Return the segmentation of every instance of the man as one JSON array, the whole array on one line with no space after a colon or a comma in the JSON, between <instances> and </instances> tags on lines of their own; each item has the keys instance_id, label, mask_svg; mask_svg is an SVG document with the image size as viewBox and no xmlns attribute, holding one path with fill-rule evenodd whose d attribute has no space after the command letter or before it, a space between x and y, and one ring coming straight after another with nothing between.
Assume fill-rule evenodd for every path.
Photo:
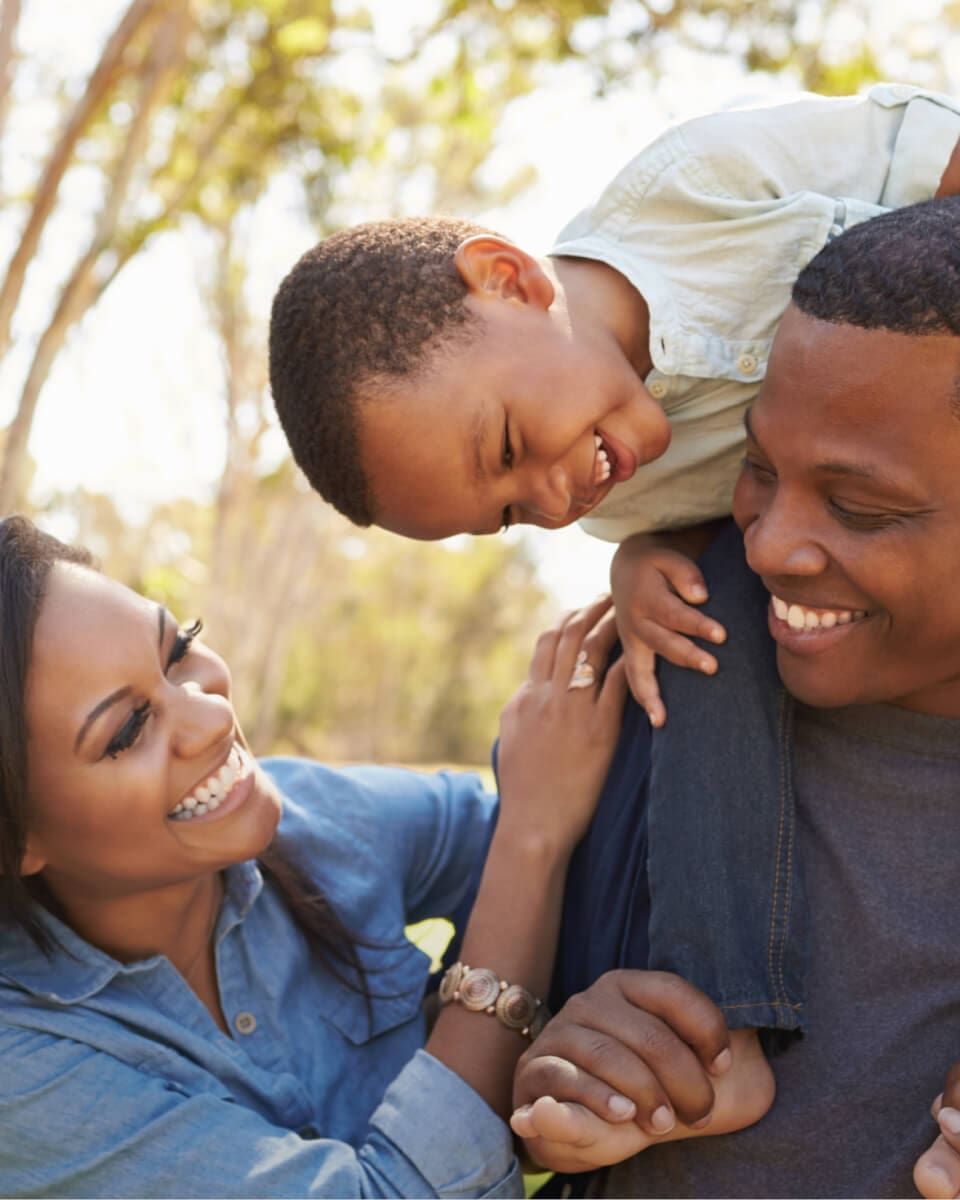
<instances>
[{"instance_id":1,"label":"man","mask_svg":"<svg viewBox=\"0 0 960 1200\"><path fill-rule=\"evenodd\" d=\"M953 594L960 561L960 202L950 199L899 210L847 232L825 247L800 275L773 347L765 383L747 417L747 456L734 496L734 514L764 604L743 609L751 623L734 632L719 674L686 692L683 722L671 721L662 735L676 747L673 807L636 802L646 826L629 841L609 838L614 805L602 809L582 852L566 911L583 915L565 943L564 978L575 985L585 923L604 933L590 948L590 975L614 966L666 966L679 971L710 941L743 966L743 992L790 1008L807 1034L771 1060L778 1090L772 1109L758 1124L727 1136L653 1146L591 1181L591 1195L907 1195L915 1162L937 1133L928 1110L960 1048L960 918L952 906L956 875L951 852L960 832L960 604ZM599 917L592 897L599 857L625 899ZM740 782L723 795L710 785L711 767L730 751L739 759ZM674 937L676 962L644 962L642 956L654 933ZM767 633L773 638L782 690L758 663ZM917 1174L926 1195L954 1195L945 1176L938 1180ZM714 995L730 1018L737 1002ZM523 1096L532 1057L517 1078ZM634 854L631 879L617 871ZM689 785L699 770L704 787Z\"/></svg>"}]
</instances>

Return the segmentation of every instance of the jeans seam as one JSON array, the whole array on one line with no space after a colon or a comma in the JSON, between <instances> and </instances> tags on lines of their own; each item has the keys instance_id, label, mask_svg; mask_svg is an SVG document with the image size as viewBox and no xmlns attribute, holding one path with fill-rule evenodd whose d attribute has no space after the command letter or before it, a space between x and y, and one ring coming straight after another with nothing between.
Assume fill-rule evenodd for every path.
<instances>
[{"instance_id":1,"label":"jeans seam","mask_svg":"<svg viewBox=\"0 0 960 1200\"><path fill-rule=\"evenodd\" d=\"M782 798L787 828L787 859L785 871L782 932L780 941L779 962L779 973L782 993L785 999L788 993L783 974L789 935L792 898L793 868L793 855L796 827L792 790L792 755L791 750L793 706L789 696L782 687L780 693L782 726L778 748L781 760Z\"/></svg>"}]
</instances>

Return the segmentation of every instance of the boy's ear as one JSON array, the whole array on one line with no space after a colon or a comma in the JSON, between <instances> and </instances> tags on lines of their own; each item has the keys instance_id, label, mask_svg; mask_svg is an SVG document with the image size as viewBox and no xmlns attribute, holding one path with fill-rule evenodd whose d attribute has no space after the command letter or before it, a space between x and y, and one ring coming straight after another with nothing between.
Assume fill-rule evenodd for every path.
<instances>
[{"instance_id":1,"label":"boy's ear","mask_svg":"<svg viewBox=\"0 0 960 1200\"><path fill-rule=\"evenodd\" d=\"M555 294L553 284L538 260L510 242L493 234L478 234L468 238L458 246L454 258L456 268L472 295L498 297L532 304L545 310L552 304Z\"/></svg>"}]
</instances>

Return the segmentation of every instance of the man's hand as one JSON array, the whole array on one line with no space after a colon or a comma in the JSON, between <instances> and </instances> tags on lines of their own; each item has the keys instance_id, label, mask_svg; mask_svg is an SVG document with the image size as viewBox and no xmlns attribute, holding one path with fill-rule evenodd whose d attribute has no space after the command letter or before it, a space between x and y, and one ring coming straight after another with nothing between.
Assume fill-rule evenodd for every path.
<instances>
[{"instance_id":1,"label":"man's hand","mask_svg":"<svg viewBox=\"0 0 960 1200\"><path fill-rule=\"evenodd\" d=\"M934 1200L957 1197L960 1193L960 1061L949 1069L943 1092L934 1100L931 1110L941 1133L916 1162L913 1173L914 1183L921 1196Z\"/></svg>"},{"instance_id":2,"label":"man's hand","mask_svg":"<svg viewBox=\"0 0 960 1200\"><path fill-rule=\"evenodd\" d=\"M721 1012L705 995L679 977L663 972L623 970L610 972L568 1002L519 1061L514 1081L514 1115L510 1122L537 1161L556 1170L584 1170L625 1158L673 1129L678 1119L687 1126L702 1126L710 1120L714 1100L713 1081L730 1068L729 1035Z\"/></svg>"},{"instance_id":3,"label":"man's hand","mask_svg":"<svg viewBox=\"0 0 960 1200\"><path fill-rule=\"evenodd\" d=\"M726 633L722 625L691 606L703 603L709 597L703 577L696 564L682 553L665 545L662 535L637 534L626 540L617 551L611 564L611 584L618 631L623 648L628 683L636 701L645 709L653 727L661 727L667 718L655 673L655 656L659 654L674 664L712 674L717 670L716 658L689 640L693 636L718 644L725 640Z\"/></svg>"}]
</instances>

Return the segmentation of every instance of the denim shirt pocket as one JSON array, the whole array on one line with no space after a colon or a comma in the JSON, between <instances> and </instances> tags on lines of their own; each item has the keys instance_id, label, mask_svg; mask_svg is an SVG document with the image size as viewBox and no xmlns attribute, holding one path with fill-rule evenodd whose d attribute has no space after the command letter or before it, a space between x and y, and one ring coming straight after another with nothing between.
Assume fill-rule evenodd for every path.
<instances>
[{"instance_id":1,"label":"denim shirt pocket","mask_svg":"<svg viewBox=\"0 0 960 1200\"><path fill-rule=\"evenodd\" d=\"M367 996L357 987L352 987L343 979L331 978L330 983L330 1006L323 1016L353 1045L362 1045L395 1028L421 1018L423 1001L430 968L430 959L424 952L408 941L386 947L362 950L361 955L366 971Z\"/></svg>"}]
</instances>

